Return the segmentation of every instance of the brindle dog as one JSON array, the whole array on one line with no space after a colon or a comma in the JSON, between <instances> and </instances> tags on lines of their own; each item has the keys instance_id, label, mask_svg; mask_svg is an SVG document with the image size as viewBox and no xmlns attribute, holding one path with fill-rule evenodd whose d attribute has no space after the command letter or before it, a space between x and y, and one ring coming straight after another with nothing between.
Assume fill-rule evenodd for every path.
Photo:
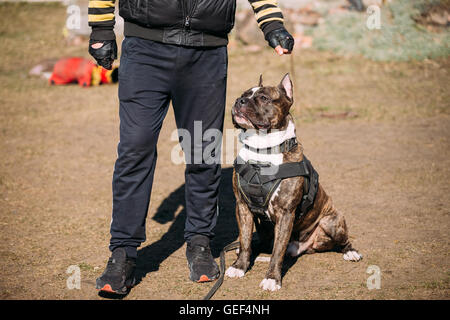
<instances>
[{"instance_id":1,"label":"brindle dog","mask_svg":"<svg viewBox=\"0 0 450 320\"><path fill-rule=\"evenodd\" d=\"M255 215L249 208L238 189L236 172L233 172L233 188L236 199L236 214L239 230L240 248L238 258L226 272L227 277L243 277L248 268L250 263L252 237L254 220L257 232L262 245L274 242L269 267L264 280L259 285L264 290L277 290L281 288L281 270L285 253L295 256L305 253L311 253L335 250L342 252L345 260L350 261L358 261L363 257L352 246L349 240L347 226L343 215L333 206L332 201L319 183L318 189L313 206L305 215L296 220L296 212L302 199L304 178L300 176L284 179L273 194L270 199L266 213L272 222L262 219L254 219ZM232 109L233 124L244 131L251 129L257 132L265 131L267 138L274 132L278 132L276 139L295 136L295 129L293 125L293 117L288 113L293 103L293 85L287 73L278 86L263 86L261 76L259 85L244 92L241 97L237 99ZM277 165L286 162L298 162L303 160L303 149L300 143L288 151L275 155L265 155L265 160ZM246 159L261 160L261 156L244 148ZM289 126L293 127L291 136L284 133L289 131Z\"/></svg>"}]
</instances>

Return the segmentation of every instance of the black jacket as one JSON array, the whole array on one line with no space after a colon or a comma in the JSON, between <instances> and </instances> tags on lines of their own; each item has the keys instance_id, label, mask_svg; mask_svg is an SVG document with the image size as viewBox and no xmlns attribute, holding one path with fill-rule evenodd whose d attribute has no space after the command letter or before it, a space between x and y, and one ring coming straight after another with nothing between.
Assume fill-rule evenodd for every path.
<instances>
[{"instance_id":1,"label":"black jacket","mask_svg":"<svg viewBox=\"0 0 450 320\"><path fill-rule=\"evenodd\" d=\"M119 14L125 19L125 36L137 36L166 43L193 46L215 46L226 45L228 41L227 35L232 29L234 25L236 6L236 0L119 0ZM91 38L97 40L110 40L114 39L113 29L114 25L114 0L89 1L89 24L93 30ZM283 17L276 0L249 0L252 6L259 24L265 34L283 26Z\"/></svg>"}]
</instances>

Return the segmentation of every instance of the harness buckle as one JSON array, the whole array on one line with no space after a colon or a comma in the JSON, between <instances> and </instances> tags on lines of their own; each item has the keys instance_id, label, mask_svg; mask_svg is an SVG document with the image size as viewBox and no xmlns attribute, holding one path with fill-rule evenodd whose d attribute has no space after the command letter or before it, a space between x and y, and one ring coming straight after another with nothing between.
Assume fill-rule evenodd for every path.
<instances>
[{"instance_id":1,"label":"harness buckle","mask_svg":"<svg viewBox=\"0 0 450 320\"><path fill-rule=\"evenodd\" d=\"M311 202L312 204L313 200L313 196L310 194L306 194L302 197L304 201L307 200Z\"/></svg>"},{"instance_id":2,"label":"harness buckle","mask_svg":"<svg viewBox=\"0 0 450 320\"><path fill-rule=\"evenodd\" d=\"M258 167L270 167L272 165L271 162L263 161L261 161L249 159L247 162L248 164L257 166Z\"/></svg>"}]
</instances>

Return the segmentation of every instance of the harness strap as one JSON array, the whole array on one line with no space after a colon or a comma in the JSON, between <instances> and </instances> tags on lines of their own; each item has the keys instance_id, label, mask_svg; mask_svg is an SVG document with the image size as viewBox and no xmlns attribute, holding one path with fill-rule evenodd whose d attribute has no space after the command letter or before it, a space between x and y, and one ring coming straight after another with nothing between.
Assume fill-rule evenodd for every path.
<instances>
[{"instance_id":1,"label":"harness strap","mask_svg":"<svg viewBox=\"0 0 450 320\"><path fill-rule=\"evenodd\" d=\"M259 174L258 170L256 170L254 166L248 162L244 162L238 155L234 163L234 167L237 173L246 181L251 181L254 175L258 174L261 185L262 184L278 179L282 179L299 176L303 176L308 177L312 171L308 167L312 167L309 160L303 155L304 160L300 162L292 162L284 163L278 166L272 165L263 165L263 167L267 167L267 172L275 172L275 174L269 175Z\"/></svg>"},{"instance_id":2,"label":"harness strap","mask_svg":"<svg viewBox=\"0 0 450 320\"><path fill-rule=\"evenodd\" d=\"M301 176L309 176L310 172L307 167L305 161L297 162L284 163L278 166L275 175L261 175L260 177L261 183L265 183L273 180L280 179L284 179L292 177ZM305 156L303 157L308 161Z\"/></svg>"},{"instance_id":3,"label":"harness strap","mask_svg":"<svg viewBox=\"0 0 450 320\"><path fill-rule=\"evenodd\" d=\"M234 163L234 166L237 172L245 181L250 181L257 172L248 162L243 163L243 159L238 156Z\"/></svg>"},{"instance_id":4,"label":"harness strap","mask_svg":"<svg viewBox=\"0 0 450 320\"><path fill-rule=\"evenodd\" d=\"M304 156L304 161L310 173L307 179L304 180L304 192L300 206L300 211L296 210L296 218L299 218L309 211L313 207L315 198L318 190L319 180L319 176L312 166L309 160Z\"/></svg>"}]
</instances>

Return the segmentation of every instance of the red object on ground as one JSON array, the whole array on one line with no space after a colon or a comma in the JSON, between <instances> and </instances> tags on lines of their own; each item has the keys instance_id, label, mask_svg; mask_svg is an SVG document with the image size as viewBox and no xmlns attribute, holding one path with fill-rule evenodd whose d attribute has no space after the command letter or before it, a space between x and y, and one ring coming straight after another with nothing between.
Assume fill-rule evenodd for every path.
<instances>
[{"instance_id":1,"label":"red object on ground","mask_svg":"<svg viewBox=\"0 0 450 320\"><path fill-rule=\"evenodd\" d=\"M54 66L52 75L49 79L49 84L60 85L76 83L83 87L88 87L94 85L98 85L102 83L111 83L111 71L98 66L91 60L79 57L69 57L58 60Z\"/></svg>"},{"instance_id":2,"label":"red object on ground","mask_svg":"<svg viewBox=\"0 0 450 320\"><path fill-rule=\"evenodd\" d=\"M76 57L70 58L64 58L57 61L54 67L53 72L49 80L50 84L54 84L59 85L73 83L78 83L80 86L87 87L91 85L92 74L92 70L96 67L96 64L90 60L82 58Z\"/></svg>"}]
</instances>

